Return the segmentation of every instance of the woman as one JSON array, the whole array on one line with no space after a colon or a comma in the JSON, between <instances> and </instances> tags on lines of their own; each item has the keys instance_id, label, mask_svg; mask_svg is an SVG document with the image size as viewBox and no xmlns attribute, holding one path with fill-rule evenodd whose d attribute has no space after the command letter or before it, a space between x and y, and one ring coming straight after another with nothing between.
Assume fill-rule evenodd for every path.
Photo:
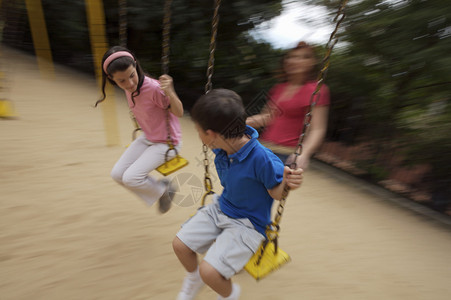
<instances>
[{"instance_id":1,"label":"woman","mask_svg":"<svg viewBox=\"0 0 451 300\"><path fill-rule=\"evenodd\" d=\"M313 48L305 42L299 42L297 46L289 51L284 57L282 66L284 74L285 82L276 85L270 91L270 100L259 114L247 118L247 124L257 129L264 127L265 129L259 140L272 150L284 163L289 154L293 153L303 129L305 116L309 109L311 96L316 87L316 66L317 62ZM325 136L327 128L327 122L330 99L329 89L324 84L315 98L316 104L312 112L312 119L304 140L299 168L307 169L311 157L321 144Z\"/></svg>"}]
</instances>

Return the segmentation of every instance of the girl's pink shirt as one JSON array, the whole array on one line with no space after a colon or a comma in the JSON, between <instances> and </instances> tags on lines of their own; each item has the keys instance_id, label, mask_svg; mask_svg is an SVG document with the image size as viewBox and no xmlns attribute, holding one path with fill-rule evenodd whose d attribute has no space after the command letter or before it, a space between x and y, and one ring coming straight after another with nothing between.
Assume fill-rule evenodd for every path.
<instances>
[{"instance_id":1,"label":"girl's pink shirt","mask_svg":"<svg viewBox=\"0 0 451 300\"><path fill-rule=\"evenodd\" d=\"M165 143L167 139L166 109L169 104L169 99L160 88L160 84L158 80L153 79L146 76L140 90L140 94L134 97L134 104L132 100L131 93L127 91L125 91L129 107L133 113L138 123L148 140L155 143ZM181 130L178 118L170 112L169 113L171 135L174 145L178 145L181 140Z\"/></svg>"},{"instance_id":2,"label":"girl's pink shirt","mask_svg":"<svg viewBox=\"0 0 451 300\"><path fill-rule=\"evenodd\" d=\"M282 93L288 84L284 83L279 84L270 90L270 96L271 102L269 102L270 107L273 109L276 115L271 124L267 126L261 137L261 140L270 142L274 144L293 147L297 145L300 136L303 128L305 116L310 105L310 98L316 87L316 82L307 82L289 99L283 101L279 101ZM326 106L330 104L330 95L328 87L323 85L320 91L316 106Z\"/></svg>"}]
</instances>

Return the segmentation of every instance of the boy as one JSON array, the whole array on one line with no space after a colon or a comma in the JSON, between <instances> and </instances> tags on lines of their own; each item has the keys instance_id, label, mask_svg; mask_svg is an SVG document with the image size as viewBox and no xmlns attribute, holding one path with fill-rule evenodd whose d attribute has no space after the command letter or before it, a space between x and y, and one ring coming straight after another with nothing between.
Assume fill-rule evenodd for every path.
<instances>
[{"instance_id":1,"label":"boy","mask_svg":"<svg viewBox=\"0 0 451 300\"><path fill-rule=\"evenodd\" d=\"M190 111L201 141L211 148L216 155L215 164L221 183L224 188L220 196L215 195L213 203L202 208L182 226L173 241L174 252L188 273L184 280L182 288L177 299L182 300L193 299L199 290L205 283L218 293L218 299L239 299L240 289L238 285L232 283L230 278L243 268L265 238L265 229L270 222L273 199L280 199L285 183L291 189L298 188L302 182L302 170L284 167L280 159L257 141L258 134L254 129L245 125L246 115L241 98L234 91L223 89L216 89L201 97ZM196 252L201 253L207 252L199 266Z\"/></svg>"}]
</instances>

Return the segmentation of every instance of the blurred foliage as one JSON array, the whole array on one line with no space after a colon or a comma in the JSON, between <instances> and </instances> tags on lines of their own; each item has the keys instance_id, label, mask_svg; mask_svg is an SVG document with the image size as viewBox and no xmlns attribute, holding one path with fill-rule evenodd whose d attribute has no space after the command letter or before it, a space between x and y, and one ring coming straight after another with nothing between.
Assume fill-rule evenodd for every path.
<instances>
[{"instance_id":1,"label":"blurred foliage","mask_svg":"<svg viewBox=\"0 0 451 300\"><path fill-rule=\"evenodd\" d=\"M222 1L219 20L213 87L224 87L233 89L242 95L245 100L251 99L263 89L267 89L274 81L273 71L279 54L268 44L256 43L247 32L257 25L280 14L282 1L258 0L242 0L240 1ZM214 1L182 0L173 0L170 39L170 59L169 72L174 78L176 88L187 108L204 92L210 40ZM93 67L86 13L84 0L42 0L54 61L85 71L93 73ZM161 71L161 48L164 1L149 1L127 0L127 47L136 54L143 67L151 76L158 77ZM10 0L3 6L6 12L5 43L32 53L33 47L28 22L26 8L22 0ZM119 44L119 21L118 0L104 0L107 34L110 45Z\"/></svg>"},{"instance_id":2,"label":"blurred foliage","mask_svg":"<svg viewBox=\"0 0 451 300\"><path fill-rule=\"evenodd\" d=\"M402 155L404 164L431 164L432 171L423 179L432 192L444 195L451 201L451 104L451 58L449 54L451 47L451 5L445 0L375 1L376 0L350 1L340 39L343 43L334 53L327 81L331 89L334 101L331 123L331 137L353 143L357 140L369 137L378 146L378 151L389 152L396 151ZM331 8L337 7L337 1L320 1Z\"/></svg>"}]
</instances>

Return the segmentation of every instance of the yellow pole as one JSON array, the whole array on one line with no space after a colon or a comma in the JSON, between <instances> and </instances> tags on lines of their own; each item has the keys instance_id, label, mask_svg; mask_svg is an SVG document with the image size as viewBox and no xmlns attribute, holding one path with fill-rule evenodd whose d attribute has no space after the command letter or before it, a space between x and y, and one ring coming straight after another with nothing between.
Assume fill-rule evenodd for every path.
<instances>
[{"instance_id":1,"label":"yellow pole","mask_svg":"<svg viewBox=\"0 0 451 300\"><path fill-rule=\"evenodd\" d=\"M32 36L35 52L37 59L39 69L41 74L44 78L48 78L53 79L55 75L54 73L54 69L51 50L43 11L42 6L41 0L25 0L26 5L28 12L28 16L30 25L30 29Z\"/></svg>"},{"instance_id":2,"label":"yellow pole","mask_svg":"<svg viewBox=\"0 0 451 300\"><path fill-rule=\"evenodd\" d=\"M85 0L87 15L87 19L89 27L92 52L94 57L94 64L97 82L101 87L102 81L101 61L104 54L108 49L108 45L106 37L105 26L105 18L102 0ZM119 134L116 110L114 89L107 83L105 91L108 98L100 104L102 108L104 125L106 137L107 146L119 145Z\"/></svg>"},{"instance_id":3,"label":"yellow pole","mask_svg":"<svg viewBox=\"0 0 451 300\"><path fill-rule=\"evenodd\" d=\"M13 104L6 98L6 76L1 68L1 66L5 65L3 60L1 42L3 34L3 29L4 23L3 25L4 20L0 19L0 73L0 118L13 118L17 117ZM0 14L4 13L1 11L2 7L2 1L0 0ZM0 16L1 19L4 16Z\"/></svg>"}]
</instances>

